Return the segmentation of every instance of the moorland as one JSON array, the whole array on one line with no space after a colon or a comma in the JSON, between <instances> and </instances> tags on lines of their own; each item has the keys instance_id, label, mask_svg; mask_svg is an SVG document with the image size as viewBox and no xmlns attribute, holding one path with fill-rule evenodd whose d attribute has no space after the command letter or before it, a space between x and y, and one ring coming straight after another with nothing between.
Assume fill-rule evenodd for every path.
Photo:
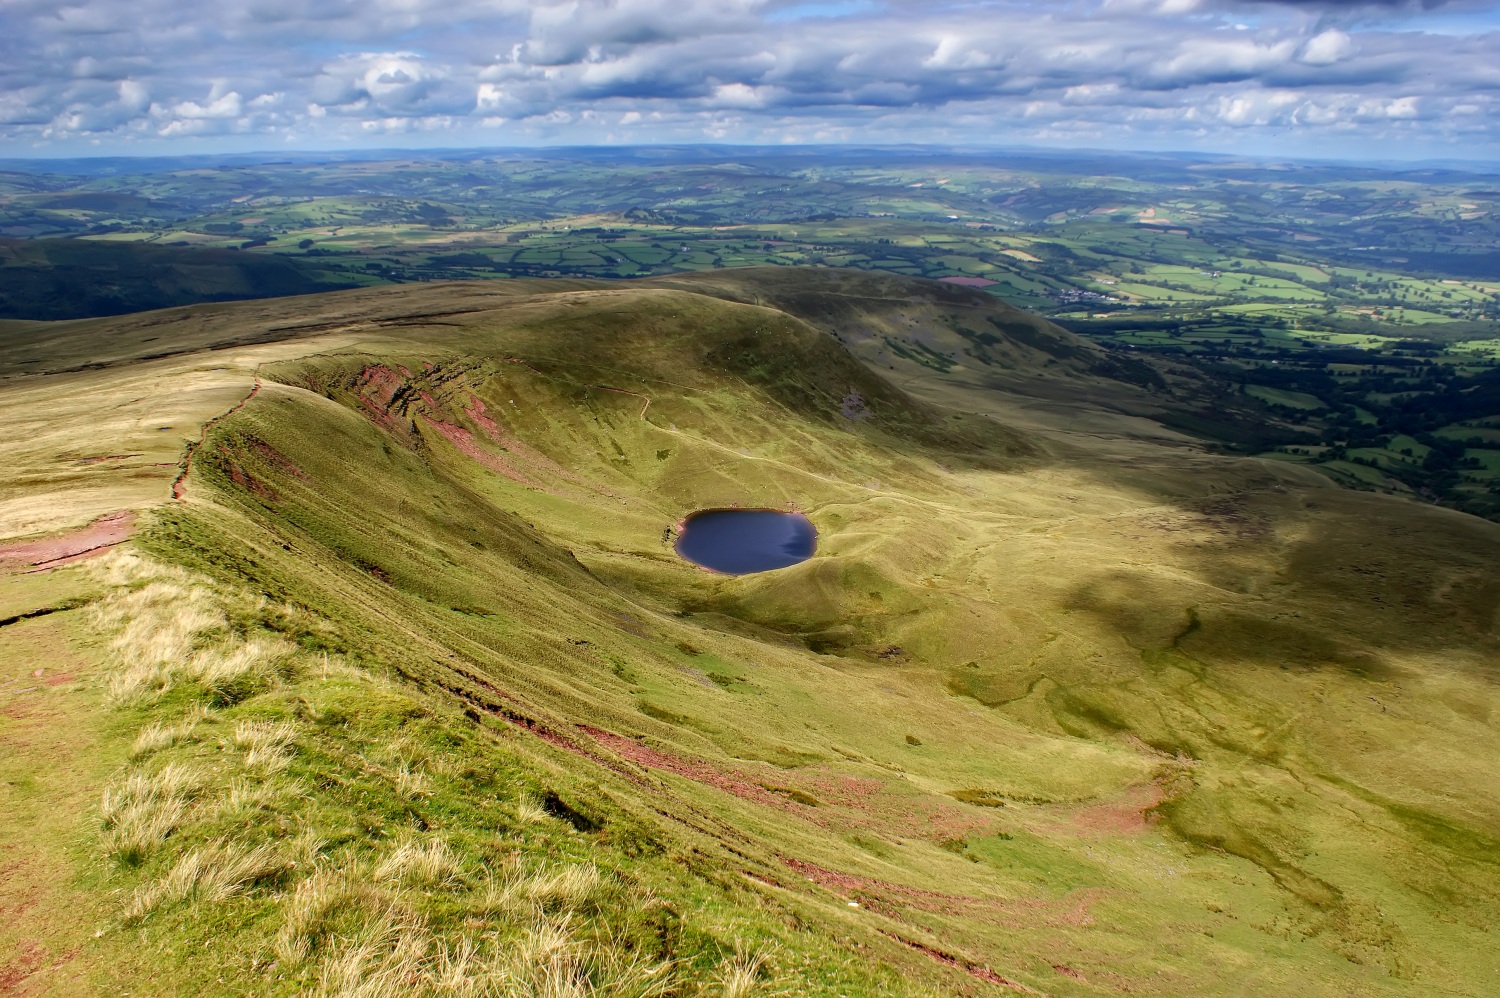
<instances>
[{"instance_id":1,"label":"moorland","mask_svg":"<svg viewBox=\"0 0 1500 998\"><path fill-rule=\"evenodd\" d=\"M23 320L79 318L196 302L274 296L337 288L469 278L561 277L622 279L758 266L849 268L967 283L1120 351L1167 357L1236 388L1261 414L1227 423L1205 408L1178 423L1221 448L1311 466L1346 487L1402 493L1488 517L1500 515L1500 409L1495 398L1500 339L1500 263L1495 206L1500 180L1475 168L1252 161L1225 157L901 149L744 149L712 147L321 156L5 161L0 186L0 315ZM964 349L893 343L940 372L965 359Z\"/></svg>"},{"instance_id":2,"label":"moorland","mask_svg":"<svg viewBox=\"0 0 1500 998\"><path fill-rule=\"evenodd\" d=\"M978 288L867 269L706 267L621 282L578 277L416 282L0 328L0 629L0 822L3 979L30 994L606 994L1487 995L1499 970L1500 797L1495 794L1500 525L1420 498L1344 487L1322 466L1230 447L1237 426L1269 438L1333 417L1298 400L1312 385L1238 381L1181 353L1104 346ZM710 575L674 555L669 529L694 509L733 505L802 510L820 535L815 557L775 573Z\"/></svg>"}]
</instances>

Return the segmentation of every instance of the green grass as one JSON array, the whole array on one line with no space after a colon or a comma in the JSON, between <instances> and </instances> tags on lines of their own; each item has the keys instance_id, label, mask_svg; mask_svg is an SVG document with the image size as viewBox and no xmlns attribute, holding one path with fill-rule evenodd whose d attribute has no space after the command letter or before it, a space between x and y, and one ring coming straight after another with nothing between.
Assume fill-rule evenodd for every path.
<instances>
[{"instance_id":1,"label":"green grass","mask_svg":"<svg viewBox=\"0 0 1500 998\"><path fill-rule=\"evenodd\" d=\"M1052 995L1097 994L1097 980L1162 993L1483 994L1496 971L1493 920L1500 880L1484 852L1500 830L1493 703L1496 525L1399 498L1336 488L1300 465L1206 454L1137 412L1163 414L1163 395L1209 390L1177 373L1156 374L976 292L847 271L716 271L622 287L526 281L388 289L134 319L90 328L118 337L110 368L68 373L84 332L59 327L53 373L5 382L0 401L53 435L45 447L7 442L0 484L15 501L77 519L108 500L143 510L131 548L72 572L89 607L68 613L91 678L57 708L100 743L72 783L89 803L57 819L79 843L51 934L99 982L121 957L155 971L157 993L336 993L391 978L434 994L553 975L617 993L715 994L758 958L766 994L959 994L989 987L911 943ZM732 503L803 508L821 532L817 557L777 573L729 579L694 570L662 543L663 530L695 508ZM113 451L144 425L202 425L248 395L254 371L263 387L206 433L179 503L162 501L177 470L70 464L82 441ZM150 394L149 409L117 427L80 416ZM52 575L11 584L17 607L55 598ZM256 344L250 334L296 321L296 337ZM850 421L840 411L851 393L874 415ZM153 361L156 335L189 352ZM917 346L963 363L938 373Z\"/></svg>"},{"instance_id":2,"label":"green grass","mask_svg":"<svg viewBox=\"0 0 1500 998\"><path fill-rule=\"evenodd\" d=\"M1326 407L1325 403L1315 396L1305 393L1272 388L1260 385L1246 385L1245 393L1272 404L1305 410L1318 410Z\"/></svg>"}]
</instances>

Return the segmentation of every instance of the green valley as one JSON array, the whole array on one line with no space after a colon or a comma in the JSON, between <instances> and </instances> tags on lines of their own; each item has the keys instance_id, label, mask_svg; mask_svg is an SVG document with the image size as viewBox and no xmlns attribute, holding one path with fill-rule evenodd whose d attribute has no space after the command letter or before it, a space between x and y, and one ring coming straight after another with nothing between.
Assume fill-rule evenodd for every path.
<instances>
[{"instance_id":1,"label":"green valley","mask_svg":"<svg viewBox=\"0 0 1500 998\"><path fill-rule=\"evenodd\" d=\"M585 259L567 276L406 283L0 327L0 558L2 911L7 974L30 994L607 995L1139 994L1486 995L1495 978L1500 802L1494 791L1500 525L1372 482L1362 491L1334 479L1488 453L1488 360L1457 365L1450 344L1405 334L1353 361L1288 325L1241 332L1220 315L1075 333L980 289L865 268L667 266L686 239L660 247L593 243L654 276L603 281ZM733 506L802 510L820 533L815 557L775 573L715 576L675 555L671 530L694 509ZM865 208L940 211L956 203L913 180ZM1448 407L1423 426L1402 422L1413 380Z\"/></svg>"},{"instance_id":2,"label":"green valley","mask_svg":"<svg viewBox=\"0 0 1500 998\"><path fill-rule=\"evenodd\" d=\"M1500 483L1488 430L1500 422L1493 390L1500 345L1500 270L1495 270L1495 183L1484 174L1453 169L1252 162L1228 158L901 149L757 149L729 147L535 151L431 153L413 157L247 157L6 163L0 205L0 315L23 320L80 318L203 301L269 297L335 288L468 279L558 278L623 280L769 266L854 269L957 283L1045 316L1126 356L1146 352L1237 391L1235 426L1200 407L1174 424L1219 447L1309 465L1346 487L1403 493L1490 518L1500 515ZM907 343L893 348L937 371L975 344Z\"/></svg>"}]
</instances>

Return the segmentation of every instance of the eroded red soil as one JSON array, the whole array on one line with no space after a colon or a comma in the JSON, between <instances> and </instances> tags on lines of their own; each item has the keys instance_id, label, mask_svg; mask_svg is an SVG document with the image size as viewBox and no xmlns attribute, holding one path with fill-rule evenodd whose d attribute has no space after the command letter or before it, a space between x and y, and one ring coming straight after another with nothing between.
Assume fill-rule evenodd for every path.
<instances>
[{"instance_id":1,"label":"eroded red soil","mask_svg":"<svg viewBox=\"0 0 1500 998\"><path fill-rule=\"evenodd\" d=\"M42 571L68 564L102 552L128 539L135 523L135 514L127 509L99 517L87 526L65 534L43 538L0 543L0 571Z\"/></svg>"},{"instance_id":2,"label":"eroded red soil","mask_svg":"<svg viewBox=\"0 0 1500 998\"><path fill-rule=\"evenodd\" d=\"M471 431L464 427L435 418L427 418L426 422L448 440L462 453L488 469L496 472L520 484L531 486L536 484L516 467L506 458L479 445Z\"/></svg>"},{"instance_id":3,"label":"eroded red soil","mask_svg":"<svg viewBox=\"0 0 1500 998\"><path fill-rule=\"evenodd\" d=\"M839 872L790 857L776 857L787 869L820 886L857 901L861 908L899 922L904 908L944 914L964 912L1010 928L1079 927L1094 924L1090 909L1107 891L1096 889L1075 891L1059 902L1042 899L986 899L935 892ZM631 738L591 726L577 725L577 730L611 755L604 755L591 746L574 740L519 712L486 703L483 708L511 720L550 744L601 765L639 784L643 775L620 763L621 759L648 770L670 772L782 810L796 808L805 817L808 810L747 779L727 774L705 761L688 759L662 751ZM889 932L885 934L937 961L985 982L1031 994L1039 993L1024 984L1002 976L989 967ZM771 888L792 889L773 877L743 869L744 878ZM476 675L468 677L505 700L521 706L520 702Z\"/></svg>"},{"instance_id":4,"label":"eroded red soil","mask_svg":"<svg viewBox=\"0 0 1500 998\"><path fill-rule=\"evenodd\" d=\"M593 739L623 758L649 769L669 772L766 806L787 809L788 800L737 774L727 774L705 762L676 757L629 738L596 728L580 726Z\"/></svg>"},{"instance_id":5,"label":"eroded red soil","mask_svg":"<svg viewBox=\"0 0 1500 998\"><path fill-rule=\"evenodd\" d=\"M799 770L794 776L769 765L751 763L733 768L669 753L630 738L584 726L583 731L618 755L649 769L669 772L748 800L793 814L818 827L937 840L964 838L994 830L995 820L937 797L913 794L879 780L811 769Z\"/></svg>"},{"instance_id":6,"label":"eroded red soil","mask_svg":"<svg viewBox=\"0 0 1500 998\"><path fill-rule=\"evenodd\" d=\"M1155 783L1131 788L1120 796L1108 801L1078 806L1060 814L1056 821L1059 830L1094 837L1108 837L1137 834L1146 830L1153 820L1153 809L1163 801L1166 792Z\"/></svg>"},{"instance_id":7,"label":"eroded red soil","mask_svg":"<svg viewBox=\"0 0 1500 998\"><path fill-rule=\"evenodd\" d=\"M250 392L239 402L225 412L204 424L197 441L190 444L184 458L181 471L172 486L172 498L179 500L185 497L187 479L190 472L193 458L206 441L209 433L215 424L220 420L241 410L258 394L262 386L259 375L255 375Z\"/></svg>"},{"instance_id":8,"label":"eroded red soil","mask_svg":"<svg viewBox=\"0 0 1500 998\"><path fill-rule=\"evenodd\" d=\"M584 484L584 480L543 453L522 440L491 417L483 400L471 393L468 402L463 411L485 435L491 441L504 448L515 458L525 465L575 483Z\"/></svg>"},{"instance_id":9,"label":"eroded red soil","mask_svg":"<svg viewBox=\"0 0 1500 998\"><path fill-rule=\"evenodd\" d=\"M811 863L783 856L781 862L810 881L885 914L891 914L905 908L940 914L962 914L1015 929L1044 925L1050 927L1074 928L1093 924L1091 909L1106 892L1100 889L1078 890L1059 901L1029 898L981 898L930 891L827 869Z\"/></svg>"},{"instance_id":10,"label":"eroded red soil","mask_svg":"<svg viewBox=\"0 0 1500 998\"><path fill-rule=\"evenodd\" d=\"M542 488L546 479L559 479L585 485L582 479L515 435L490 414L484 401L470 392L461 412L479 431L462 424L456 411L428 388L412 383L412 371L401 366L397 371L379 364L364 367L353 390L360 406L371 421L389 431L402 432L417 418L455 446L459 451L482 466L527 487ZM424 363L424 375L432 375L438 369Z\"/></svg>"},{"instance_id":11,"label":"eroded red soil","mask_svg":"<svg viewBox=\"0 0 1500 998\"><path fill-rule=\"evenodd\" d=\"M986 966L944 952L926 944L901 937L891 933L883 933L890 938L924 954L935 962L961 970L976 978L998 986L1031 994L1038 994L1035 990L1023 984L1004 977Z\"/></svg>"}]
</instances>

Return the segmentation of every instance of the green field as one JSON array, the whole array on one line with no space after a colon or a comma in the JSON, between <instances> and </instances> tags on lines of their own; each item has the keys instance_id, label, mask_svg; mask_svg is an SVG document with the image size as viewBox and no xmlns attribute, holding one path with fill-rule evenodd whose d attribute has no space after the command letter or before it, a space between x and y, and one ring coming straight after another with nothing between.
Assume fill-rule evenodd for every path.
<instances>
[{"instance_id":1,"label":"green field","mask_svg":"<svg viewBox=\"0 0 1500 998\"><path fill-rule=\"evenodd\" d=\"M553 152L533 156L460 154L417 161L238 164L163 163L142 174L74 174L75 164L16 164L25 183L0 196L0 235L219 248L300 259L360 283L497 275L630 277L722 267L799 264L853 267L932 277L982 275L999 282L991 291L1024 307L1050 312L1148 311L1184 319L1203 310L1316 325L1326 316L1381 325L1400 335L1449 324L1500 321L1500 274L1493 261L1496 222L1490 177L1301 164L1262 168L1170 157L1097 161L1085 155L891 155L828 148L815 164L761 149L728 162L682 150L654 153L646 166L624 152L607 162ZM1472 203L1462 217L1433 205ZM3 308L16 317L35 317L14 302Z\"/></svg>"},{"instance_id":2,"label":"green field","mask_svg":"<svg viewBox=\"0 0 1500 998\"><path fill-rule=\"evenodd\" d=\"M1285 456L1287 447L1310 450L1341 484L1421 495L1480 516L1500 517L1487 446L1452 446L1451 428L1500 414L1494 379L1500 354L1500 275L1486 271L1497 232L1486 177L1295 164L1273 169L1170 157L1101 162L1082 156L902 157L829 149L816 163L759 149L732 163L679 149L654 152L647 166L623 152L607 162L556 152L535 156L456 154L438 159L286 164L158 163L147 172L91 175L87 164L30 164L0 201L0 232L21 236L0 247L0 314L22 319L77 318L192 302L296 294L332 287L419 283L456 278L659 278L763 266L843 267L904 276L988 281L985 294L1052 317L1123 356L1144 353L1188 369L1263 406L1230 428L1205 400L1177 405L1176 427L1218 448ZM887 353L942 374L962 368L976 344L959 336L943 348L896 338ZM1383 473L1352 475L1339 461L1384 451L1403 434L1440 453L1417 464L1376 460ZM1460 216L1435 205L1475 204Z\"/></svg>"}]
</instances>

